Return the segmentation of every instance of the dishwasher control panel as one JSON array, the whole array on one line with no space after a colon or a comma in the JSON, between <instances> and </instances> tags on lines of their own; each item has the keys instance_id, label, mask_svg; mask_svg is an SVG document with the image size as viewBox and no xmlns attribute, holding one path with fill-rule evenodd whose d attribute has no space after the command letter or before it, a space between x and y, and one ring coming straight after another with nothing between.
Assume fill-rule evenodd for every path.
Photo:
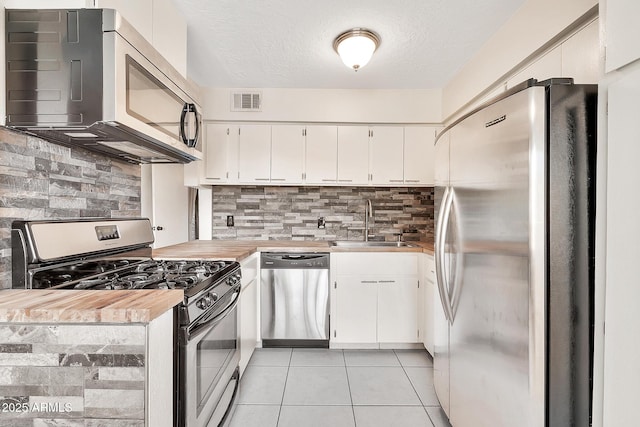
<instances>
[{"instance_id":1,"label":"dishwasher control panel","mask_svg":"<svg viewBox=\"0 0 640 427\"><path fill-rule=\"evenodd\" d=\"M329 253L262 253L261 258L261 269L329 269Z\"/></svg>"}]
</instances>

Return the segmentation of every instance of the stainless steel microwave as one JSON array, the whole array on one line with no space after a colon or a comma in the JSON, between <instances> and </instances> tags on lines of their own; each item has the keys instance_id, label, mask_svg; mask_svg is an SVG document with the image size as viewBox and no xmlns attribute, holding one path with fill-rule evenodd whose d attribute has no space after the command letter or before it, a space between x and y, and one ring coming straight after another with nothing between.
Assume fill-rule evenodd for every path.
<instances>
[{"instance_id":1,"label":"stainless steel microwave","mask_svg":"<svg viewBox=\"0 0 640 427\"><path fill-rule=\"evenodd\" d=\"M6 125L56 143L74 147L79 146L133 163L185 163L202 158L201 145L202 110L197 99L197 87L185 78L145 39L113 9L18 10L6 9Z\"/></svg>"}]
</instances>

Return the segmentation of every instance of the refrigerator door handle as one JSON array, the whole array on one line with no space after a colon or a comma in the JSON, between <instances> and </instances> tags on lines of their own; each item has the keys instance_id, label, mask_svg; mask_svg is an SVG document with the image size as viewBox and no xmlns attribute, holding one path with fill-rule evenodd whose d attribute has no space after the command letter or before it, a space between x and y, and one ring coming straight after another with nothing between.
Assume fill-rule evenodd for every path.
<instances>
[{"instance_id":1,"label":"refrigerator door handle","mask_svg":"<svg viewBox=\"0 0 640 427\"><path fill-rule=\"evenodd\" d=\"M450 305L451 309L450 316L451 314L451 323L453 323L455 319L460 298L463 258L463 253L460 241L461 232L457 226L459 222L455 221L454 224L456 227L454 235L453 249L455 250L455 267L452 272ZM452 187L449 192L449 211L447 219L448 221L451 216L451 212L453 211L454 221L456 216L454 207L455 203L455 193Z\"/></svg>"},{"instance_id":2,"label":"refrigerator door handle","mask_svg":"<svg viewBox=\"0 0 640 427\"><path fill-rule=\"evenodd\" d=\"M446 317L450 324L454 321L448 289L449 287L445 285L446 278L444 273L445 253L445 249L450 210L451 210L452 194L449 187L446 187L443 197L442 209L440 210L436 226L436 257L435 261L436 267L436 279L441 302Z\"/></svg>"}]
</instances>

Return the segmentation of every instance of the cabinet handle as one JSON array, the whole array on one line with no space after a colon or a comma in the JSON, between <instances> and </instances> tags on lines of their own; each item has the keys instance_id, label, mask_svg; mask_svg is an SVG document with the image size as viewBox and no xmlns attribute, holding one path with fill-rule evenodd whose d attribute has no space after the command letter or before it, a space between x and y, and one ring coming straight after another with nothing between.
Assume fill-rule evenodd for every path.
<instances>
[{"instance_id":1,"label":"cabinet handle","mask_svg":"<svg viewBox=\"0 0 640 427\"><path fill-rule=\"evenodd\" d=\"M214 180L220 180L223 178L217 177L207 177L207 179Z\"/></svg>"},{"instance_id":2,"label":"cabinet handle","mask_svg":"<svg viewBox=\"0 0 640 427\"><path fill-rule=\"evenodd\" d=\"M366 284L377 284L378 282L379 281L371 280L362 280L361 283Z\"/></svg>"},{"instance_id":3,"label":"cabinet handle","mask_svg":"<svg viewBox=\"0 0 640 427\"><path fill-rule=\"evenodd\" d=\"M253 180L258 181L268 181L271 179L267 178L256 178Z\"/></svg>"},{"instance_id":4,"label":"cabinet handle","mask_svg":"<svg viewBox=\"0 0 640 427\"><path fill-rule=\"evenodd\" d=\"M410 183L417 183L421 181L416 179L412 180L408 179L406 180L405 181L405 182Z\"/></svg>"},{"instance_id":5,"label":"cabinet handle","mask_svg":"<svg viewBox=\"0 0 640 427\"><path fill-rule=\"evenodd\" d=\"M337 180L333 179L322 179L322 182L334 182Z\"/></svg>"},{"instance_id":6,"label":"cabinet handle","mask_svg":"<svg viewBox=\"0 0 640 427\"><path fill-rule=\"evenodd\" d=\"M404 181L400 179L391 179L393 180L389 180L389 182L396 183L401 183Z\"/></svg>"},{"instance_id":7,"label":"cabinet handle","mask_svg":"<svg viewBox=\"0 0 640 427\"><path fill-rule=\"evenodd\" d=\"M396 281L394 280L382 280L378 281L378 283L396 283Z\"/></svg>"},{"instance_id":8,"label":"cabinet handle","mask_svg":"<svg viewBox=\"0 0 640 427\"><path fill-rule=\"evenodd\" d=\"M338 182L353 182L353 180L351 179L339 179Z\"/></svg>"},{"instance_id":9,"label":"cabinet handle","mask_svg":"<svg viewBox=\"0 0 640 427\"><path fill-rule=\"evenodd\" d=\"M286 181L286 179L282 178L271 178L271 181L277 181L281 182L282 181Z\"/></svg>"}]
</instances>

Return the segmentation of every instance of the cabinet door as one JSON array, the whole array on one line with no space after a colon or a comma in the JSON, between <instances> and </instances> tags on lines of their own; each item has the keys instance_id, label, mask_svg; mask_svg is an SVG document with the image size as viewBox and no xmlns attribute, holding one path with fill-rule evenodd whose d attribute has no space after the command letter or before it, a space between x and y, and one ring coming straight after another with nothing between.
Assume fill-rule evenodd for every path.
<instances>
[{"instance_id":1,"label":"cabinet door","mask_svg":"<svg viewBox=\"0 0 640 427\"><path fill-rule=\"evenodd\" d=\"M136 1L126 0L99 0L95 1L95 8L105 8L116 9L124 18L128 22L150 43L153 43L153 0L140 0ZM57 2L55 7L66 7Z\"/></svg>"},{"instance_id":2,"label":"cabinet door","mask_svg":"<svg viewBox=\"0 0 640 427\"><path fill-rule=\"evenodd\" d=\"M335 183L337 178L337 126L306 126L305 179L307 184L320 184Z\"/></svg>"},{"instance_id":3,"label":"cabinet door","mask_svg":"<svg viewBox=\"0 0 640 427\"><path fill-rule=\"evenodd\" d=\"M271 127L267 125L244 125L240 126L239 143L239 181L243 183L260 183L264 184L270 182L270 163L271 141Z\"/></svg>"},{"instance_id":4,"label":"cabinet door","mask_svg":"<svg viewBox=\"0 0 640 427\"><path fill-rule=\"evenodd\" d=\"M180 164L143 164L141 168L142 185L141 190L141 216L150 218L154 231L154 248L158 248L186 242L189 237L188 227L189 221L189 205L188 188L183 185L184 165Z\"/></svg>"},{"instance_id":5,"label":"cabinet door","mask_svg":"<svg viewBox=\"0 0 640 427\"><path fill-rule=\"evenodd\" d=\"M640 15L640 2L627 0L606 0L605 7L606 12L604 15L605 20L604 27L604 45L606 46L605 71L608 72L615 70L640 58L640 43L637 42L640 38L640 27L637 22Z\"/></svg>"},{"instance_id":6,"label":"cabinet door","mask_svg":"<svg viewBox=\"0 0 640 427\"><path fill-rule=\"evenodd\" d=\"M338 183L347 184L357 184L364 185L368 184L368 162L369 156L368 152L369 140L369 128L365 126L338 126Z\"/></svg>"},{"instance_id":7,"label":"cabinet door","mask_svg":"<svg viewBox=\"0 0 640 427\"><path fill-rule=\"evenodd\" d=\"M405 127L404 132L404 182L408 184L415 184L433 186L435 183L434 173L435 167L434 155L435 151L434 145L436 128L432 127Z\"/></svg>"},{"instance_id":8,"label":"cabinet door","mask_svg":"<svg viewBox=\"0 0 640 427\"><path fill-rule=\"evenodd\" d=\"M258 337L257 328L257 280L254 278L242 291L240 301L240 309L239 313L240 319L240 347L241 351L240 356L240 366L241 374L243 373L255 349Z\"/></svg>"},{"instance_id":9,"label":"cabinet door","mask_svg":"<svg viewBox=\"0 0 640 427\"><path fill-rule=\"evenodd\" d=\"M336 295L335 320L332 326L333 332L331 339L336 342L351 343L375 343L377 339L377 282L365 277L341 276L336 279Z\"/></svg>"},{"instance_id":10,"label":"cabinet door","mask_svg":"<svg viewBox=\"0 0 640 427\"><path fill-rule=\"evenodd\" d=\"M411 343L418 342L418 317L417 313L418 301L418 281L417 277L378 278L378 305L377 334L378 342L385 343Z\"/></svg>"},{"instance_id":11,"label":"cabinet door","mask_svg":"<svg viewBox=\"0 0 640 427\"><path fill-rule=\"evenodd\" d=\"M271 182L280 183L301 183L303 176L304 144L304 127L292 125L273 125L271 137Z\"/></svg>"},{"instance_id":12,"label":"cabinet door","mask_svg":"<svg viewBox=\"0 0 640 427\"><path fill-rule=\"evenodd\" d=\"M606 287L600 291L606 293L603 323L599 324L604 341L603 426L629 426L637 424L637 416L628 409L634 407L640 398L640 370L636 368L640 356L640 342L637 338L637 331L640 324L640 312L635 305L640 299L640 289L634 265L640 258L640 246L634 243L634 238L640 235L640 224L636 213L640 207L640 194L634 188L640 180L640 169L637 162L640 157L640 122L638 118L638 100L640 96L640 64L634 64L622 73L609 85L608 99L607 138L606 212L606 259L602 261Z\"/></svg>"},{"instance_id":13,"label":"cabinet door","mask_svg":"<svg viewBox=\"0 0 640 427\"><path fill-rule=\"evenodd\" d=\"M375 127L371 129L370 152L370 183L383 185L403 183L403 165L404 151L403 147L404 131L402 127L390 127Z\"/></svg>"},{"instance_id":14,"label":"cabinet door","mask_svg":"<svg viewBox=\"0 0 640 427\"><path fill-rule=\"evenodd\" d=\"M228 160L229 147L230 127L224 124L205 124L205 157L204 178L220 182L227 182L229 177Z\"/></svg>"},{"instance_id":15,"label":"cabinet door","mask_svg":"<svg viewBox=\"0 0 640 427\"><path fill-rule=\"evenodd\" d=\"M422 332L423 344L432 356L434 353L434 305L437 291L435 287L435 266L433 256L429 255L426 258L424 274L423 299L423 319Z\"/></svg>"}]
</instances>

